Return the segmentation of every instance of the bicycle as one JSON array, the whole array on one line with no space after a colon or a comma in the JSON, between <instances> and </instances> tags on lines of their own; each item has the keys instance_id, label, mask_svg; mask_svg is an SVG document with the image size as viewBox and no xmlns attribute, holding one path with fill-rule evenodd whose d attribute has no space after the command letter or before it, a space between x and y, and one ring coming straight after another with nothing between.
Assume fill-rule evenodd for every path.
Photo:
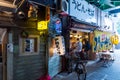
<instances>
[{"instance_id":1,"label":"bicycle","mask_svg":"<svg viewBox=\"0 0 120 80\"><path fill-rule=\"evenodd\" d=\"M76 74L77 72L78 80L86 80L87 72L86 66L87 62L87 60L83 60L77 59L75 61L71 61L69 66L70 66L68 70L70 71L68 72L73 72L73 70Z\"/></svg>"},{"instance_id":2,"label":"bicycle","mask_svg":"<svg viewBox=\"0 0 120 80\"><path fill-rule=\"evenodd\" d=\"M87 72L86 66L87 62L87 61L81 60L82 61L77 61L75 68L75 69L76 74L77 72L78 80L86 80Z\"/></svg>"}]
</instances>

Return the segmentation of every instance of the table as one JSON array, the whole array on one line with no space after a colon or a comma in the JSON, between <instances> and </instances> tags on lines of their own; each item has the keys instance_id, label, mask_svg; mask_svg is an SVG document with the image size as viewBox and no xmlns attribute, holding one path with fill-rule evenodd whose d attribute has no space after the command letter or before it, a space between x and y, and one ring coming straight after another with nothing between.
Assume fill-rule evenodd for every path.
<instances>
[{"instance_id":1,"label":"table","mask_svg":"<svg viewBox=\"0 0 120 80\"><path fill-rule=\"evenodd\" d=\"M114 60L114 56L112 55L115 53L111 53L108 51L104 52L101 53L101 58L104 64L104 66L110 66L113 60Z\"/></svg>"}]
</instances>

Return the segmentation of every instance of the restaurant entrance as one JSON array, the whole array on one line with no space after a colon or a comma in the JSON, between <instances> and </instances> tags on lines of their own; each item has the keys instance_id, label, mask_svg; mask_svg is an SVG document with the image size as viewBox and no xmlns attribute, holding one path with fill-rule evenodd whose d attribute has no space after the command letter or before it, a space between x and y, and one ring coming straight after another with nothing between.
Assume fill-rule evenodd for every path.
<instances>
[{"instance_id":1,"label":"restaurant entrance","mask_svg":"<svg viewBox=\"0 0 120 80\"><path fill-rule=\"evenodd\" d=\"M77 40L78 38L80 43L81 41L82 45L82 52L84 50L86 54L85 59L88 59L86 60L90 59L90 55L87 49L88 47L87 45L89 44L89 52L91 50L90 46L91 48L91 42L90 38L91 34L89 30L85 31L83 31L80 29L74 29L72 28L70 32L70 51L75 45L76 47L76 44L78 40ZM75 53L76 48L74 51Z\"/></svg>"}]
</instances>

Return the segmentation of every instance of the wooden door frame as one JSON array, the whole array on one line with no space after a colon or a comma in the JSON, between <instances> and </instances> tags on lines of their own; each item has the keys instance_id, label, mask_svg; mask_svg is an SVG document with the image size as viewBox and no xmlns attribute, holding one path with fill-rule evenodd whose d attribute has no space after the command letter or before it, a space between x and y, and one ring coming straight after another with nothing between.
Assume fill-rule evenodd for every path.
<instances>
[{"instance_id":1,"label":"wooden door frame","mask_svg":"<svg viewBox=\"0 0 120 80\"><path fill-rule=\"evenodd\" d=\"M2 27L1 30L3 32L1 33L0 44L1 44L1 50L2 50L2 80L7 80L7 64L6 64L6 61L7 61L7 47L6 47L6 44L7 44L7 29L5 29L5 28L3 29ZM3 31L2 30L3 30Z\"/></svg>"},{"instance_id":2,"label":"wooden door frame","mask_svg":"<svg viewBox=\"0 0 120 80\"><path fill-rule=\"evenodd\" d=\"M2 44L1 42L2 46L2 60L3 66L2 64L3 68L3 80L7 80L7 45L6 47L7 43L7 30L5 30L2 36L2 40L1 38Z\"/></svg>"}]
</instances>

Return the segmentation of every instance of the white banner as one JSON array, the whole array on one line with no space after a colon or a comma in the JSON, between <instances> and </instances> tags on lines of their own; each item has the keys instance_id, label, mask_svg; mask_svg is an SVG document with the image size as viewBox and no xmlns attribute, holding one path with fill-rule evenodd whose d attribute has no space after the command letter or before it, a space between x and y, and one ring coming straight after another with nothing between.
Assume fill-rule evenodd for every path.
<instances>
[{"instance_id":1,"label":"white banner","mask_svg":"<svg viewBox=\"0 0 120 80\"><path fill-rule=\"evenodd\" d=\"M55 42L56 50L59 55L64 55L65 53L65 46L64 37L62 36L56 36L55 38Z\"/></svg>"}]
</instances>

